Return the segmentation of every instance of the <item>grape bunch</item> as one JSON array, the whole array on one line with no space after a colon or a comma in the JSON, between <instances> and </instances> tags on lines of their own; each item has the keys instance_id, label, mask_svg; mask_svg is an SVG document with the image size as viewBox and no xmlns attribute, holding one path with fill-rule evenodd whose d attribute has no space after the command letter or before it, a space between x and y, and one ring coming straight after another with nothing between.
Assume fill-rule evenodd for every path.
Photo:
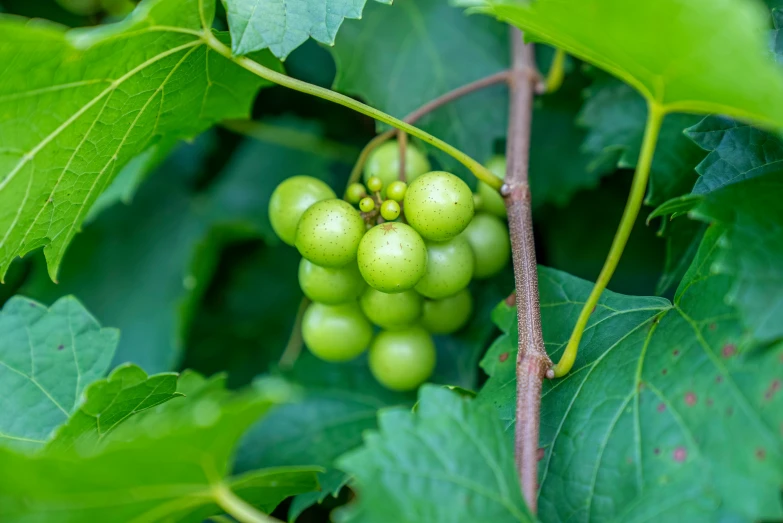
<instances>
[{"instance_id":1,"label":"grape bunch","mask_svg":"<svg viewBox=\"0 0 783 523\"><path fill-rule=\"evenodd\" d=\"M426 156L413 146L406 148L405 176L408 183L399 180L399 146L393 140L376 148L365 163L363 182L350 184L341 200L327 184L308 175L288 178L273 191L269 207L270 220L275 233L286 243L296 247L302 256L298 274L301 289L311 301L302 318L302 336L311 353L327 362L349 361L369 349L368 360L372 375L386 388L403 391L415 389L432 375L437 360L433 334L455 333L469 321L474 304L468 285L472 279L485 279L499 272L510 260L510 244L502 196L481 181L475 195L459 177L444 171L432 171ZM492 159L487 167L500 175L505 175L505 160L501 157Z\"/></svg>"}]
</instances>

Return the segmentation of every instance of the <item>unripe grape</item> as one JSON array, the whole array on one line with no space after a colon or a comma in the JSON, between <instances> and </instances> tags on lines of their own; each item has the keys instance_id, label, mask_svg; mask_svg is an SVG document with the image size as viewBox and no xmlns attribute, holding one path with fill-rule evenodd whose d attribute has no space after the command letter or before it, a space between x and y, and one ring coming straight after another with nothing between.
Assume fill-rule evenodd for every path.
<instances>
[{"instance_id":1,"label":"unripe grape","mask_svg":"<svg viewBox=\"0 0 783 523\"><path fill-rule=\"evenodd\" d=\"M362 184L358 183L352 183L346 190L346 194L345 199L350 203L354 204L358 204L362 198L366 196L366 189Z\"/></svg>"},{"instance_id":2,"label":"unripe grape","mask_svg":"<svg viewBox=\"0 0 783 523\"><path fill-rule=\"evenodd\" d=\"M383 190L384 185L383 181L378 176L371 176L367 181L367 189L374 193Z\"/></svg>"},{"instance_id":3,"label":"unripe grape","mask_svg":"<svg viewBox=\"0 0 783 523\"><path fill-rule=\"evenodd\" d=\"M407 190L407 183L397 180L390 183L387 188L386 193L386 197L397 202L403 201L405 194Z\"/></svg>"},{"instance_id":4,"label":"unripe grape","mask_svg":"<svg viewBox=\"0 0 783 523\"><path fill-rule=\"evenodd\" d=\"M332 362L345 361L355 358L365 350L371 341L373 333L372 326L362 313L356 301L347 304L331 305L312 303L306 310L302 320L302 334L305 344L313 354L323 360Z\"/></svg>"},{"instance_id":5,"label":"unripe grape","mask_svg":"<svg viewBox=\"0 0 783 523\"><path fill-rule=\"evenodd\" d=\"M432 374L435 368L436 358L436 351L434 343L430 335L422 328L417 326L405 330L389 331L382 331L373 342L369 352L369 366L372 373L377 380L388 389L399 391L413 390L426 381Z\"/></svg>"},{"instance_id":6,"label":"unripe grape","mask_svg":"<svg viewBox=\"0 0 783 523\"><path fill-rule=\"evenodd\" d=\"M498 191L480 180L477 187L477 193L480 197L482 202L482 210L489 213L502 218L506 217L507 213L504 200ZM497 155L491 158L485 165L491 172L503 180L506 174L506 157Z\"/></svg>"},{"instance_id":7,"label":"unripe grape","mask_svg":"<svg viewBox=\"0 0 783 523\"><path fill-rule=\"evenodd\" d=\"M469 320L472 312L473 304L472 295L468 289L465 289L452 296L439 300L424 300L423 309L421 320L421 325L430 332L434 334L450 334L455 332L462 328Z\"/></svg>"},{"instance_id":8,"label":"unripe grape","mask_svg":"<svg viewBox=\"0 0 783 523\"><path fill-rule=\"evenodd\" d=\"M358 247L365 230L365 223L358 211L347 202L337 199L331 199L318 202L308 209L303 215L297 228L295 244L301 255L313 263L325 267L341 267L355 260Z\"/></svg>"},{"instance_id":9,"label":"unripe grape","mask_svg":"<svg viewBox=\"0 0 783 523\"><path fill-rule=\"evenodd\" d=\"M321 267L302 257L299 267L298 276L301 289L310 300L326 304L336 304L350 302L356 300L366 288L366 284L360 273L356 262L352 262L342 267L335 268Z\"/></svg>"},{"instance_id":10,"label":"unripe grape","mask_svg":"<svg viewBox=\"0 0 783 523\"><path fill-rule=\"evenodd\" d=\"M405 215L409 224L427 240L444 241L454 237L466 228L474 215L473 199L471 191L465 182L452 174L441 171L433 171L419 177L409 185L404 200Z\"/></svg>"},{"instance_id":11,"label":"unripe grape","mask_svg":"<svg viewBox=\"0 0 783 523\"><path fill-rule=\"evenodd\" d=\"M271 196L269 206L269 216L272 227L278 237L288 245L294 245L298 223L305 211L318 201L336 198L334 191L322 181L309 176L294 176L285 180L277 186Z\"/></svg>"},{"instance_id":12,"label":"unripe grape","mask_svg":"<svg viewBox=\"0 0 783 523\"><path fill-rule=\"evenodd\" d=\"M473 195L474 206L474 210L477 212L482 209L483 205L483 201L481 196L479 194L475 193Z\"/></svg>"},{"instance_id":13,"label":"unripe grape","mask_svg":"<svg viewBox=\"0 0 783 523\"><path fill-rule=\"evenodd\" d=\"M416 292L411 290L392 294L369 288L362 295L360 301L361 309L371 322L380 327L389 330L393 330L408 327L417 321L421 315L423 298Z\"/></svg>"},{"instance_id":14,"label":"unripe grape","mask_svg":"<svg viewBox=\"0 0 783 523\"><path fill-rule=\"evenodd\" d=\"M492 215L480 213L473 220L466 230L464 235L470 244L474 253L475 260L474 277L478 279L488 278L501 271L509 261L511 253L510 239L507 225L500 219Z\"/></svg>"},{"instance_id":15,"label":"unripe grape","mask_svg":"<svg viewBox=\"0 0 783 523\"><path fill-rule=\"evenodd\" d=\"M384 219L388 221L392 221L398 218L401 212L399 204L393 200L387 200L382 203L380 211L381 215Z\"/></svg>"},{"instance_id":16,"label":"unripe grape","mask_svg":"<svg viewBox=\"0 0 783 523\"><path fill-rule=\"evenodd\" d=\"M375 226L369 230L362 239L358 251L359 268L364 279L372 287L385 293L396 293L412 289L426 272L427 252L424 241L415 230L406 224L395 222L389 222Z\"/></svg>"},{"instance_id":17,"label":"unripe grape","mask_svg":"<svg viewBox=\"0 0 783 523\"><path fill-rule=\"evenodd\" d=\"M399 146L397 141L388 141L378 147L371 153L366 162L363 175L365 182L372 176L377 176L382 180L384 187L388 187L392 182L399 179ZM430 171L431 167L426 155L413 145L410 142L406 148L405 161L405 179L410 183L420 175ZM382 190L382 198L386 196Z\"/></svg>"},{"instance_id":18,"label":"unripe grape","mask_svg":"<svg viewBox=\"0 0 783 523\"><path fill-rule=\"evenodd\" d=\"M372 211L375 207L375 202L372 198L368 197L363 197L359 203L359 207L361 211L366 213Z\"/></svg>"},{"instance_id":19,"label":"unripe grape","mask_svg":"<svg viewBox=\"0 0 783 523\"><path fill-rule=\"evenodd\" d=\"M427 248L427 269L425 274L415 287L416 291L429 298L436 299L441 299L454 294L465 288L469 283L472 277L474 269L474 256L471 247L466 238L461 235L444 242L436 242L430 241L426 242Z\"/></svg>"}]
</instances>

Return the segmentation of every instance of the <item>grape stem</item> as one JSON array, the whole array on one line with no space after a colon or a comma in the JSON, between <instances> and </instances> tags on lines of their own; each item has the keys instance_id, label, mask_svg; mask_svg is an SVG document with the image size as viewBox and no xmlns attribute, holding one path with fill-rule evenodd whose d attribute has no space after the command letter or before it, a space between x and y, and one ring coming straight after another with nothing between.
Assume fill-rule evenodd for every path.
<instances>
[{"instance_id":1,"label":"grape stem","mask_svg":"<svg viewBox=\"0 0 783 523\"><path fill-rule=\"evenodd\" d=\"M288 369L292 368L300 355L303 346L302 327L302 322L304 314L310 302L309 298L305 297L301 300L288 342L279 360L279 367L282 369Z\"/></svg>"},{"instance_id":2,"label":"grape stem","mask_svg":"<svg viewBox=\"0 0 783 523\"><path fill-rule=\"evenodd\" d=\"M531 192L528 179L531 129L534 92L539 81L535 66L534 45L524 43L521 31L511 26L512 67L509 81L510 95L509 124L507 138L507 173L501 193L505 199L512 246L519 339L516 366L517 391L515 437L515 461L523 495L532 513L537 511L538 454L541 398L543 379L551 375L552 363L545 350L541 324L536 260L532 220Z\"/></svg>"},{"instance_id":3,"label":"grape stem","mask_svg":"<svg viewBox=\"0 0 783 523\"><path fill-rule=\"evenodd\" d=\"M213 487L213 495L216 503L224 510L235 519L241 523L282 523L277 519L260 512L247 503L233 492L226 485L219 483Z\"/></svg>"},{"instance_id":4,"label":"grape stem","mask_svg":"<svg viewBox=\"0 0 783 523\"><path fill-rule=\"evenodd\" d=\"M478 178L498 190L503 182L479 162L447 143L412 125L349 97L333 91L298 80L268 68L249 58L245 57L234 56L230 48L217 39L211 31L205 31L202 36L207 45L216 52L250 72L273 83L339 104L406 132L441 150L461 163L467 168Z\"/></svg>"}]
</instances>

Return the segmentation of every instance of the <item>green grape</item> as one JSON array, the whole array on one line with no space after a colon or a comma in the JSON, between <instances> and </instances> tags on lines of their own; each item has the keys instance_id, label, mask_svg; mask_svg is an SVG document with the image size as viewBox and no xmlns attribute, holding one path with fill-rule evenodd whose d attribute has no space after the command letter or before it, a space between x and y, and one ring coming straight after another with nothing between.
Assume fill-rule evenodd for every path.
<instances>
[{"instance_id":1,"label":"green grape","mask_svg":"<svg viewBox=\"0 0 783 523\"><path fill-rule=\"evenodd\" d=\"M472 278L474 269L474 254L468 241L462 234L445 242L439 242L427 241L427 266L425 274L415 287L416 291L429 298L440 299L453 295L467 286Z\"/></svg>"},{"instance_id":2,"label":"green grape","mask_svg":"<svg viewBox=\"0 0 783 523\"><path fill-rule=\"evenodd\" d=\"M504 200L498 191L480 180L477 187L477 192L482 202L482 210L501 218L506 217L507 213ZM497 155L491 158L485 165L491 172L503 180L506 174L506 157Z\"/></svg>"},{"instance_id":3,"label":"green grape","mask_svg":"<svg viewBox=\"0 0 783 523\"><path fill-rule=\"evenodd\" d=\"M482 198L479 194L475 193L473 195L474 206L474 210L477 211L481 210L483 206L483 202Z\"/></svg>"},{"instance_id":4,"label":"green grape","mask_svg":"<svg viewBox=\"0 0 783 523\"><path fill-rule=\"evenodd\" d=\"M397 180L390 183L387 188L386 193L386 197L397 202L403 201L405 194L407 190L407 183Z\"/></svg>"},{"instance_id":5,"label":"green grape","mask_svg":"<svg viewBox=\"0 0 783 523\"><path fill-rule=\"evenodd\" d=\"M361 211L366 213L374 210L375 206L375 202L372 198L368 197L363 197L359 203L359 207Z\"/></svg>"},{"instance_id":6,"label":"green grape","mask_svg":"<svg viewBox=\"0 0 783 523\"><path fill-rule=\"evenodd\" d=\"M297 229L295 244L301 255L313 263L325 267L341 267L355 260L358 247L365 231L365 223L358 211L347 202L337 199L323 200L316 203L305 212L299 222Z\"/></svg>"},{"instance_id":7,"label":"green grape","mask_svg":"<svg viewBox=\"0 0 783 523\"><path fill-rule=\"evenodd\" d=\"M473 250L475 258L474 277L478 279L488 278L501 271L509 261L511 253L510 239L507 225L500 219L492 215L482 213L475 216L473 220L464 233Z\"/></svg>"},{"instance_id":8,"label":"green grape","mask_svg":"<svg viewBox=\"0 0 783 523\"><path fill-rule=\"evenodd\" d=\"M421 325L432 334L450 334L455 332L462 328L468 321L472 313L473 304L472 295L468 289L464 289L454 295L440 300L424 300L423 309L421 320Z\"/></svg>"},{"instance_id":9,"label":"green grape","mask_svg":"<svg viewBox=\"0 0 783 523\"><path fill-rule=\"evenodd\" d=\"M327 304L338 304L356 300L366 288L366 284L359 271L358 266L354 261L342 267L335 268L321 267L302 257L298 273L300 287L306 296L312 301Z\"/></svg>"},{"instance_id":10,"label":"green grape","mask_svg":"<svg viewBox=\"0 0 783 523\"><path fill-rule=\"evenodd\" d=\"M403 292L391 294L369 288L361 295L360 304L362 310L372 323L388 330L400 329L411 325L418 320L422 312L422 297L417 293L411 290Z\"/></svg>"},{"instance_id":11,"label":"green grape","mask_svg":"<svg viewBox=\"0 0 783 523\"><path fill-rule=\"evenodd\" d=\"M350 203L354 204L358 204L362 198L366 196L366 189L362 184L358 183L351 183L346 191L345 199Z\"/></svg>"},{"instance_id":12,"label":"green grape","mask_svg":"<svg viewBox=\"0 0 783 523\"><path fill-rule=\"evenodd\" d=\"M433 373L436 361L436 351L434 343L430 335L422 328L417 326L405 330L389 331L382 331L372 343L369 353L369 367L375 379L388 389L399 391L413 390L426 381Z\"/></svg>"},{"instance_id":13,"label":"green grape","mask_svg":"<svg viewBox=\"0 0 783 523\"><path fill-rule=\"evenodd\" d=\"M405 215L409 224L426 239L437 241L443 241L454 237L464 230L470 222L474 214L473 199L471 191L464 181L450 173L439 171L434 171L421 176L411 183L406 193L404 200Z\"/></svg>"},{"instance_id":14,"label":"green grape","mask_svg":"<svg viewBox=\"0 0 783 523\"><path fill-rule=\"evenodd\" d=\"M366 182L368 190L374 193L382 190L384 186L383 182L380 178L376 176L372 176Z\"/></svg>"},{"instance_id":15,"label":"green grape","mask_svg":"<svg viewBox=\"0 0 783 523\"><path fill-rule=\"evenodd\" d=\"M373 333L372 326L362 313L356 301L347 304L331 305L312 303L306 310L302 320L302 334L305 344L314 355L323 360L333 362L346 361L354 358L363 352L369 346Z\"/></svg>"},{"instance_id":16,"label":"green grape","mask_svg":"<svg viewBox=\"0 0 783 523\"><path fill-rule=\"evenodd\" d=\"M333 190L326 184L320 180L309 176L295 176L285 180L276 187L270 199L269 208L269 216L272 227L276 234L288 245L294 245L298 222L307 209L317 202L328 199L337 198Z\"/></svg>"},{"instance_id":17,"label":"green grape","mask_svg":"<svg viewBox=\"0 0 783 523\"><path fill-rule=\"evenodd\" d=\"M385 200L381 206L380 213L383 218L388 221L392 221L398 218L401 212L399 204L393 200Z\"/></svg>"},{"instance_id":18,"label":"green grape","mask_svg":"<svg viewBox=\"0 0 783 523\"><path fill-rule=\"evenodd\" d=\"M399 147L397 141L388 141L375 149L369 156L365 165L363 177L366 182L371 176L377 176L383 181L383 185L387 187L394 181L399 179ZM426 155L410 143L406 146L405 163L405 179L410 183L420 175L430 171L431 167ZM382 197L387 197L382 192Z\"/></svg>"},{"instance_id":19,"label":"green grape","mask_svg":"<svg viewBox=\"0 0 783 523\"><path fill-rule=\"evenodd\" d=\"M427 258L427 251L424 241L415 230L406 224L395 222L388 222L376 226L369 230L362 239L358 251L359 268L364 279L372 287L385 293L396 293L412 289L426 272Z\"/></svg>"}]
</instances>

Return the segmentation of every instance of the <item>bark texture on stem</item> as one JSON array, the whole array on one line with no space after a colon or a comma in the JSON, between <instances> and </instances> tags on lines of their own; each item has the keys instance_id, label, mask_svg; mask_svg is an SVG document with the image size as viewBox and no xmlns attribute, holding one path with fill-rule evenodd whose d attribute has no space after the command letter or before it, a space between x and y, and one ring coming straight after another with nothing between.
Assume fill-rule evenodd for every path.
<instances>
[{"instance_id":1,"label":"bark texture on stem","mask_svg":"<svg viewBox=\"0 0 783 523\"><path fill-rule=\"evenodd\" d=\"M510 106L506 153L507 161L507 173L502 193L505 198L512 244L519 335L516 367L517 393L515 439L515 459L523 493L531 512L536 513L537 504L538 452L542 382L552 365L545 350L541 327L536 257L532 221L531 195L528 177L533 98L537 79L533 44L524 44L520 30L511 27L512 65L510 80Z\"/></svg>"}]
</instances>

